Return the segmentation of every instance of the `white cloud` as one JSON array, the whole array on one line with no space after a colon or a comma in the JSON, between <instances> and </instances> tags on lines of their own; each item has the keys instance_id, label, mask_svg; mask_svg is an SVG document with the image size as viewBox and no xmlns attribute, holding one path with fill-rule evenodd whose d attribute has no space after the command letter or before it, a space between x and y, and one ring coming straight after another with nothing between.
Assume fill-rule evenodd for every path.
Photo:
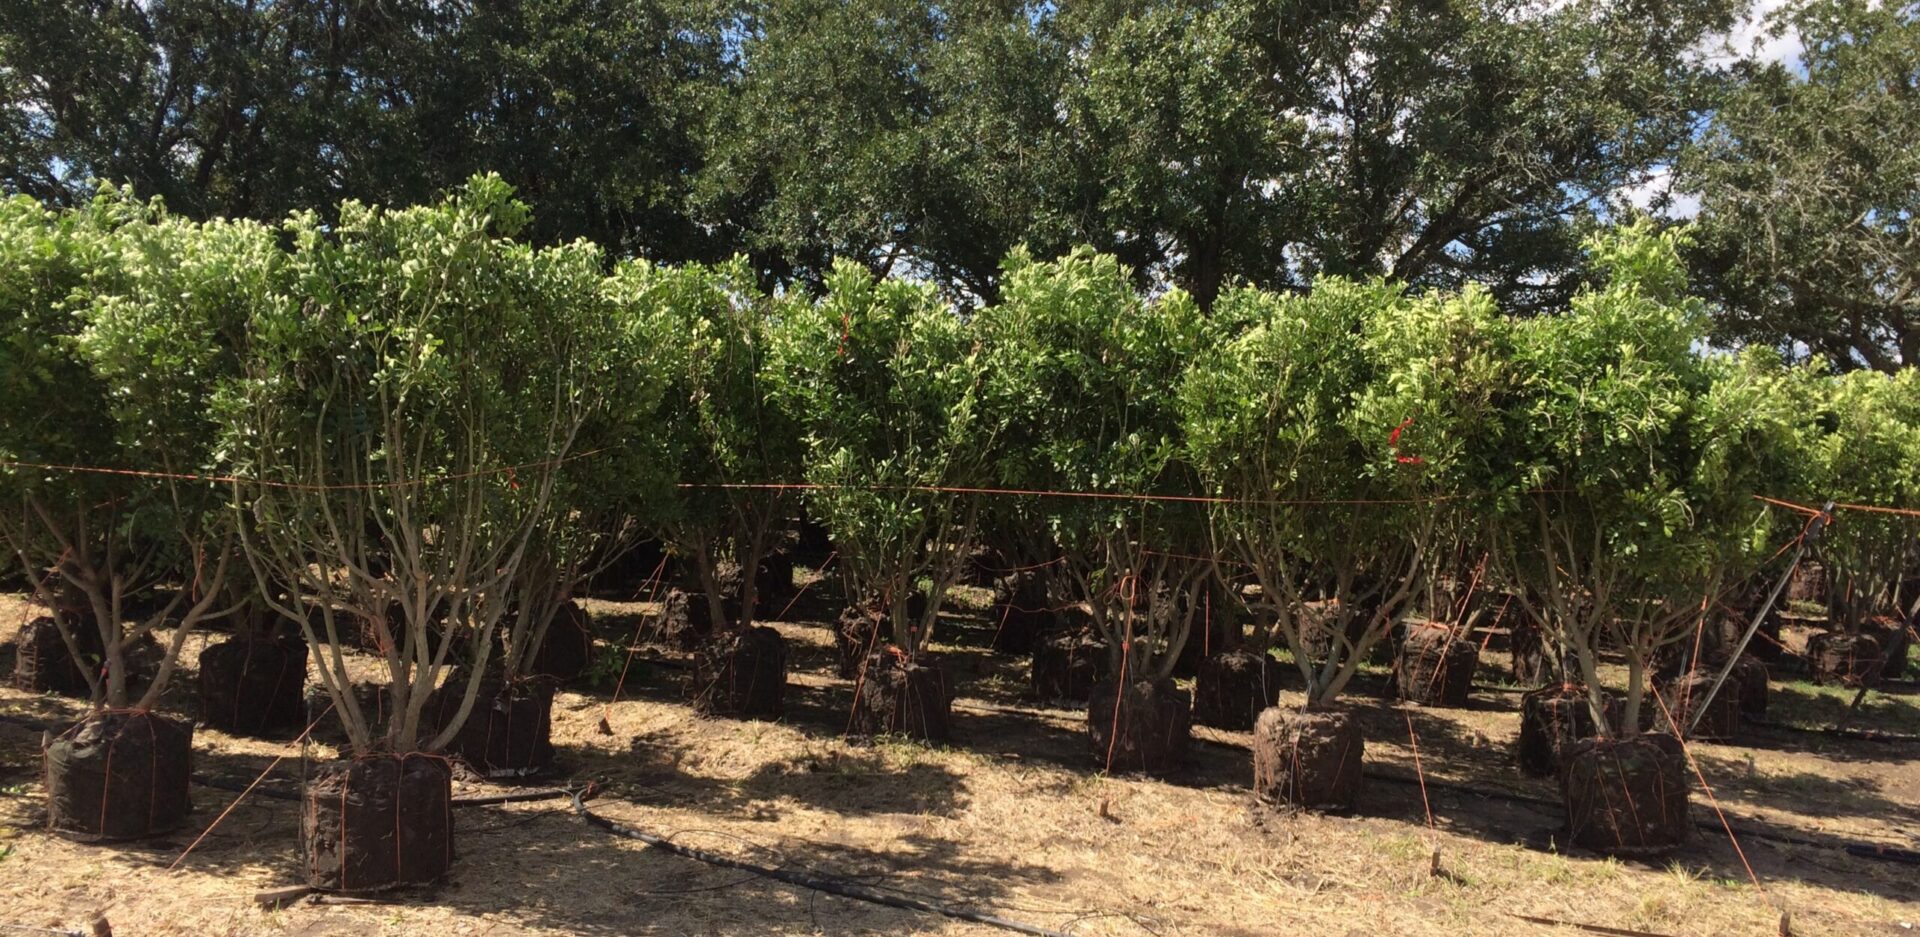
<instances>
[{"instance_id":1,"label":"white cloud","mask_svg":"<svg viewBox=\"0 0 1920 937\"><path fill-rule=\"evenodd\" d=\"M1707 38L1696 52L1707 61L1724 64L1740 59L1751 59L1763 62L1784 64L1791 68L1799 65L1805 47L1797 34L1789 29L1778 36L1769 35L1769 18L1788 4L1788 0L1755 0L1747 15L1725 34Z\"/></svg>"},{"instance_id":2,"label":"white cloud","mask_svg":"<svg viewBox=\"0 0 1920 937\"><path fill-rule=\"evenodd\" d=\"M1730 43L1736 51L1745 50L1761 61L1793 65L1801 59L1804 47L1798 35L1790 30L1778 36L1767 35L1766 18L1786 4L1785 0L1758 0L1749 18L1737 25L1729 37Z\"/></svg>"},{"instance_id":3,"label":"white cloud","mask_svg":"<svg viewBox=\"0 0 1920 937\"><path fill-rule=\"evenodd\" d=\"M1699 196L1695 193L1675 191L1672 167L1662 166L1653 170L1648 177L1636 184L1625 186L1615 192L1615 196L1643 211L1673 220L1687 220L1697 216L1700 206Z\"/></svg>"}]
</instances>

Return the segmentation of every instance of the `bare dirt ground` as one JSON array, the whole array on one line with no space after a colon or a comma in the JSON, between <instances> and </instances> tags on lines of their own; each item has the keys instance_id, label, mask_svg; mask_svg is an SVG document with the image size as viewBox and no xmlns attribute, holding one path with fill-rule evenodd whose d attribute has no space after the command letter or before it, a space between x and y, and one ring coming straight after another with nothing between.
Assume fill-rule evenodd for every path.
<instances>
[{"instance_id":1,"label":"bare dirt ground","mask_svg":"<svg viewBox=\"0 0 1920 937\"><path fill-rule=\"evenodd\" d=\"M1085 714L1023 700L1024 663L985 652L991 621L958 607L944 636L960 684L955 747L843 740L853 688L833 675L829 623L838 609L829 584L809 591L779 627L796 649L787 718L779 724L702 719L682 704L685 657L653 646L640 648L616 703L608 687L560 694L554 714L559 770L537 784L602 783L594 812L711 852L819 873L1078 935L1577 934L1521 916L1670 934L1776 934L1785 911L1796 934L1908 934L1920 921L1914 866L1851 857L1850 842L1910 848L1920 839L1920 745L1835 738L1812 731L1843 711L1852 694L1777 678L1770 727L1749 728L1739 745L1694 744L1690 750L1713 795L1694 785L1694 819L1717 828L1721 814L1741 835L1702 828L1687 849L1653 864L1567 852L1556 840L1561 817L1552 783L1523 777L1512 763L1519 691L1505 684L1504 655L1488 654L1471 709L1420 709L1379 700L1377 679L1350 692L1366 723L1369 784L1358 816L1269 816L1250 808L1248 735L1199 728L1191 766L1172 778L1104 777L1088 748ZM183 860L181 854L239 795L203 782L195 787L196 822L162 841L86 847L42 830L38 723L68 721L83 710L73 701L0 690L0 925L81 930L103 913L119 935L334 934L1005 934L1005 930L818 893L682 858L601 832L557 800L457 810L458 860L444 887L378 904L255 907L255 892L297 884L298 804L267 795L297 793L301 748L198 730L194 773L203 781L243 786L273 765L261 790L239 802ZM1869 698L1859 726L1920 732L1920 696L1896 686ZM624 648L645 625L646 603L589 601L602 640ZM0 640L8 640L30 612L17 596L0 597ZM189 660L165 707L191 715L193 675ZM461 783L457 796L507 789Z\"/></svg>"}]
</instances>

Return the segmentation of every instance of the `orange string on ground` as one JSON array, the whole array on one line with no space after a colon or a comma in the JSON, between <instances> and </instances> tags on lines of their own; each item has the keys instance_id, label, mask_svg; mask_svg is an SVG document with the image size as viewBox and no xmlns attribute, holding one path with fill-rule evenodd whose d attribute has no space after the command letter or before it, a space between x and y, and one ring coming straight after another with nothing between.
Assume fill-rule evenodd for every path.
<instances>
[{"instance_id":1,"label":"orange string on ground","mask_svg":"<svg viewBox=\"0 0 1920 937\"><path fill-rule=\"evenodd\" d=\"M611 705L617 701L631 666L632 661L639 647L641 630L645 627L646 617L641 616L629 644L629 652L610 699L603 707L602 726L610 726ZM663 556L653 572L635 593L636 598L642 589L649 590L647 602L652 604L668 558ZM660 616L664 620L664 609Z\"/></svg>"},{"instance_id":2,"label":"orange string on ground","mask_svg":"<svg viewBox=\"0 0 1920 937\"><path fill-rule=\"evenodd\" d=\"M1423 806L1425 810L1427 823L1431 831L1435 828L1435 823L1426 786L1415 732L1410 712L1403 710L1409 731L1410 742L1417 776L1422 794Z\"/></svg>"},{"instance_id":3,"label":"orange string on ground","mask_svg":"<svg viewBox=\"0 0 1920 937\"><path fill-rule=\"evenodd\" d=\"M168 867L168 872L176 869L180 864L273 770L286 757L284 753L275 757L267 766L200 834ZM333 711L333 704L331 700L319 716L315 719L297 736L288 745L297 745L306 738L313 729Z\"/></svg>"},{"instance_id":4,"label":"orange string on ground","mask_svg":"<svg viewBox=\"0 0 1920 937\"><path fill-rule=\"evenodd\" d=\"M1736 854L1752 882L1769 908L1777 911L1753 869L1723 812L1711 787L1700 768L1683 736L1684 732L1658 692L1649 693L1674 728L1685 759L1699 781Z\"/></svg>"}]
</instances>

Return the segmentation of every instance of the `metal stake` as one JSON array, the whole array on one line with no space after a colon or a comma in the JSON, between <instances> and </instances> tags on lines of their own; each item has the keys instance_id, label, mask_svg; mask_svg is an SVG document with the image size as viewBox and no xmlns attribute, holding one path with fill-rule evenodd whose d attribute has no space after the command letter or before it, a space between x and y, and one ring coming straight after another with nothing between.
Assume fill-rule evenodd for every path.
<instances>
[{"instance_id":1,"label":"metal stake","mask_svg":"<svg viewBox=\"0 0 1920 937\"><path fill-rule=\"evenodd\" d=\"M1830 500L1808 526L1799 542L1786 572L1779 580L1718 672L1712 684L1701 701L1692 707L1693 711L1682 737L1690 737L1706 714L1710 705L1761 625L1780 597L1802 560L1809 544L1817 540L1835 507Z\"/></svg>"}]
</instances>

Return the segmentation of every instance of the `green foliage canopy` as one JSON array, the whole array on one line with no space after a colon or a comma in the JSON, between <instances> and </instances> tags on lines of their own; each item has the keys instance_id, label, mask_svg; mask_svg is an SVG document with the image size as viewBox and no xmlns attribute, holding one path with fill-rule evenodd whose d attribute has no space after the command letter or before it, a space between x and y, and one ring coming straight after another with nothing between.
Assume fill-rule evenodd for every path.
<instances>
[{"instance_id":1,"label":"green foliage canopy","mask_svg":"<svg viewBox=\"0 0 1920 937\"><path fill-rule=\"evenodd\" d=\"M436 205L394 210L345 203L336 228L307 213L290 221L285 298L251 308L241 375L221 388L222 446L234 473L247 553L269 601L319 646L321 628L334 651L317 663L356 749L433 750L447 743L469 711L498 640L521 619L503 619L518 597L512 585L536 535L555 512L572 513L554 497L581 430L599 405L604 351L621 347L603 288L603 256L586 242L539 250L515 239L529 215L498 176L479 176ZM373 630L386 665L394 709L387 725L377 728L351 695L339 648L342 616ZM457 647L468 674L458 714L444 727L422 723L427 696ZM429 630L442 628L447 640L429 641Z\"/></svg>"},{"instance_id":2,"label":"green foliage canopy","mask_svg":"<svg viewBox=\"0 0 1920 937\"><path fill-rule=\"evenodd\" d=\"M1752 458L1755 451L1793 452L1803 436L1807 414L1790 395L1764 393L1768 384L1789 380L1768 355L1732 362L1703 354L1706 321L1701 302L1687 296L1679 233L1657 233L1644 221L1590 241L1588 247L1606 282L1578 294L1569 313L1515 323L1513 363L1515 389L1504 448L1519 469L1494 536L1494 555L1526 606L1558 645L1574 652L1600 722L1604 723L1595 658L1604 641L1624 652L1630 674L1621 726L1636 732L1647 670L1657 651L1695 633L1707 611L1705 603L1749 574L1774 516L1752 497L1792 481L1771 476L1792 465L1794 458Z\"/></svg>"},{"instance_id":3,"label":"green foliage canopy","mask_svg":"<svg viewBox=\"0 0 1920 937\"><path fill-rule=\"evenodd\" d=\"M1768 27L1774 36L1791 29L1804 45L1800 72L1784 64L1741 63L1701 142L1680 163L1680 183L1700 196L1695 257L1705 292L1716 302L1716 332L1722 340L1751 342L1826 356L1831 366L1866 366L1885 371L1920 363L1920 238L1914 226L1920 203L1920 9L1909 3L1872 3L1865 0L1797 0L1774 13Z\"/></svg>"},{"instance_id":4,"label":"green foliage canopy","mask_svg":"<svg viewBox=\"0 0 1920 937\"><path fill-rule=\"evenodd\" d=\"M891 617L894 644L912 655L929 640L942 598L959 574L960 560L977 522L978 498L957 490L988 485L1001 418L983 405L983 354L974 332L926 284L877 279L852 261L840 261L827 279L827 292L819 302L792 305L771 331L767 380L780 403L800 421L808 448L803 462L810 506L834 534L852 596L875 603ZM923 579L928 585L926 612L910 616L909 600Z\"/></svg>"},{"instance_id":5,"label":"green foliage canopy","mask_svg":"<svg viewBox=\"0 0 1920 937\"><path fill-rule=\"evenodd\" d=\"M1081 248L1053 262L1037 262L1016 251L1004 267L1002 302L979 313L978 324L985 346L987 407L1007 420L994 468L1001 483L1026 490L1094 495L1182 495L1193 490L1193 475L1184 458L1176 394L1187 366L1214 338L1213 326L1187 294L1177 291L1148 301L1133 288L1129 273L1116 258ZM1063 580L1070 600L1087 603L1118 664L1123 649L1133 652L1126 671L1146 679L1165 678L1188 636L1198 600L1192 590L1214 571L1194 558L1208 546L1204 510L1192 503L1126 498L1039 496L1019 499L1019 523L1041 526L1064 555L1045 571ZM1134 615L1135 593L1147 599L1148 615Z\"/></svg>"},{"instance_id":6,"label":"green foliage canopy","mask_svg":"<svg viewBox=\"0 0 1920 937\"><path fill-rule=\"evenodd\" d=\"M81 659L78 629L97 629L105 674L85 667L96 705L130 706L127 651L165 621L175 626L160 671L137 704L149 705L165 687L185 637L222 599L231 557L219 486L193 478L214 464L206 415L213 383L233 370L233 350L247 309L272 293L279 264L271 230L251 222L190 222L108 186L86 207L56 215L23 198L8 200L0 211L8 273L3 287L8 335L0 347L0 403L10 415L0 441L0 487L8 503L0 537L50 605L75 658ZM189 570L189 586L157 605L144 601L157 582Z\"/></svg>"},{"instance_id":7,"label":"green foliage canopy","mask_svg":"<svg viewBox=\"0 0 1920 937\"><path fill-rule=\"evenodd\" d=\"M704 583L715 622L744 629L753 623L756 582L751 572L771 549L797 504L789 491L775 487L723 487L790 485L801 481L804 446L800 421L773 398L769 370L771 331L792 305L759 291L744 258L723 265L667 267L641 261L617 266L607 285L634 333L647 335L656 346L652 356L623 358L615 381L629 386L654 386L665 402L657 419L634 422L628 442L647 441L659 449L659 458L639 462L634 475L619 482L630 488L657 488L652 507L642 521L661 531L693 560ZM722 610L716 575L721 561L737 562L741 570L741 618L732 622Z\"/></svg>"}]
</instances>

